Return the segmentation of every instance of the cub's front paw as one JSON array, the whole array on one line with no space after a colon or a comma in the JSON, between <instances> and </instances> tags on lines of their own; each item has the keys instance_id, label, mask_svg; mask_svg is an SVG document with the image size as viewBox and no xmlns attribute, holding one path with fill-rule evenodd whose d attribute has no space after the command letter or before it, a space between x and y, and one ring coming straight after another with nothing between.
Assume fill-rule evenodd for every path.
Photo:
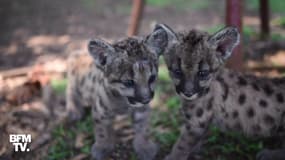
<instances>
[{"instance_id":1,"label":"cub's front paw","mask_svg":"<svg viewBox=\"0 0 285 160\"><path fill-rule=\"evenodd\" d=\"M133 145L139 160L154 160L155 157L158 151L158 145L153 142L150 140L146 140L145 138L141 137L137 138L135 138L133 142Z\"/></svg>"},{"instance_id":2,"label":"cub's front paw","mask_svg":"<svg viewBox=\"0 0 285 160\"><path fill-rule=\"evenodd\" d=\"M272 157L271 151L267 149L265 149L261 150L258 154L257 153L256 160L273 160Z\"/></svg>"},{"instance_id":3,"label":"cub's front paw","mask_svg":"<svg viewBox=\"0 0 285 160\"><path fill-rule=\"evenodd\" d=\"M94 160L105 160L107 157L108 159L108 157L112 151L112 148L103 147L95 144L93 144L92 147L91 151L91 155Z\"/></svg>"}]
</instances>

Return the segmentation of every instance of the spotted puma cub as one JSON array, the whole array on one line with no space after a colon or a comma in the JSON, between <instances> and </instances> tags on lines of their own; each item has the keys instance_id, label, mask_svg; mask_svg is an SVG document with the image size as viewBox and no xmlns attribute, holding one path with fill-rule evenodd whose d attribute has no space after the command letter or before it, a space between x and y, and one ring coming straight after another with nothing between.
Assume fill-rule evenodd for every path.
<instances>
[{"instance_id":1,"label":"spotted puma cub","mask_svg":"<svg viewBox=\"0 0 285 160\"><path fill-rule=\"evenodd\" d=\"M171 152L166 158L168 160L185 160L197 146L211 124L215 125L226 132L231 130L241 132L250 137L283 136L285 124L284 117L285 105L284 101L285 91L285 79L276 79L262 78L232 71L224 68L223 65L230 56L234 48L238 45L240 37L238 30L233 27L227 27L212 35L200 31L192 30L187 33L176 35L170 28L162 24L156 26L156 30L163 30L167 32L168 38L168 43L167 48L164 52L164 57L177 93L181 97L182 103L182 111L185 121L179 138ZM263 150L257 156L258 160L285 160L285 149L280 150Z\"/></svg>"},{"instance_id":2,"label":"spotted puma cub","mask_svg":"<svg viewBox=\"0 0 285 160\"><path fill-rule=\"evenodd\" d=\"M95 124L95 137L96 141L92 147L92 157L98 160L106 159L114 148L116 142L116 138L112 124L115 116L120 115L128 114L132 115L135 134L133 144L135 150L140 160L152 160L156 154L157 148L155 144L149 138L148 122L150 109L148 104L154 96L154 91L158 69L158 63L159 53L162 52L165 42L161 40L166 34L161 34L157 31L152 33L144 39L132 38L128 38L112 45L102 40L98 39L91 40L88 45L89 54L77 54L73 55L69 58L67 98L67 108L69 112L70 118L74 120L78 119L82 116L83 106L88 105L92 107L92 113Z\"/></svg>"}]
</instances>

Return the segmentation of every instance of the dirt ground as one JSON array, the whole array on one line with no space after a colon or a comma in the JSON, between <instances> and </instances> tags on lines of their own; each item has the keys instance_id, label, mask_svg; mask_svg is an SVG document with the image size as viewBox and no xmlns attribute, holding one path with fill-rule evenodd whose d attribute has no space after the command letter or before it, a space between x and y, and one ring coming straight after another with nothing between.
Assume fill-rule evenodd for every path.
<instances>
[{"instance_id":1,"label":"dirt ground","mask_svg":"<svg viewBox=\"0 0 285 160\"><path fill-rule=\"evenodd\" d=\"M126 35L131 7L131 0L40 0L0 0L0 18L1 22L0 27L0 72L19 67L32 66L39 63L55 60L64 61L69 52L75 49L84 48L88 39L95 37L99 37L111 41L115 41L122 38ZM18 93L23 90L24 96L27 92L33 94L24 98L30 103L24 103L20 100L15 103L9 103L3 100L0 93L0 160L15 159L42 159L46 153L49 145L46 145L51 138L51 132L54 127L60 123L65 103L62 97L53 94L49 89L42 86L38 87L34 82L15 89L15 92ZM224 1L217 1L211 4L206 8L196 8L183 9L172 6L160 7L149 5L145 6L143 18L141 23L139 35L145 35L150 32L153 25L158 22L167 24L179 31L188 30L192 28L202 29L207 29L219 26L224 23ZM9 133L20 133L18 132L31 133L33 137L41 137L32 145L32 149L41 148L41 149L26 155L11 153L11 148L7 148L9 145L6 140ZM257 13L245 10L245 15L244 22L258 30L258 22ZM76 155L73 160L89 159L90 157L82 155ZM278 33L284 31L273 27L273 31ZM41 97L44 95L50 95L47 97Z\"/></svg>"}]
</instances>

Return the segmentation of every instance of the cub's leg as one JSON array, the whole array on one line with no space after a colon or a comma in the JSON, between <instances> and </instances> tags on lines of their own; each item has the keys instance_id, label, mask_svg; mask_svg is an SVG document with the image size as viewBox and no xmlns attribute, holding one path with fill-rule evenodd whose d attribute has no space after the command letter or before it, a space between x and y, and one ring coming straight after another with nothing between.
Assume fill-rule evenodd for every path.
<instances>
[{"instance_id":1,"label":"cub's leg","mask_svg":"<svg viewBox=\"0 0 285 160\"><path fill-rule=\"evenodd\" d=\"M200 147L201 143L199 143L201 139L203 136L204 132L207 133L204 130L198 131L194 129L188 128L189 126L187 125L182 128L182 130L180 136L172 149L171 153L167 156L165 160L187 160L190 155L190 153L193 153Z\"/></svg>"},{"instance_id":2,"label":"cub's leg","mask_svg":"<svg viewBox=\"0 0 285 160\"><path fill-rule=\"evenodd\" d=\"M211 123L210 120L212 116L210 112L203 112L202 113L201 108L197 107L196 111L192 110L191 112L186 110L181 112L184 112L185 121L183 126L182 127L180 136L173 147L171 153L164 159L167 160L187 160L191 153L197 152L197 151L200 147L202 143L201 143L203 139L207 132L209 124Z\"/></svg>"},{"instance_id":3,"label":"cub's leg","mask_svg":"<svg viewBox=\"0 0 285 160\"><path fill-rule=\"evenodd\" d=\"M133 114L132 119L133 117L133 123L134 127L135 135L133 142L133 145L136 152L140 160L153 160L158 150L158 146L152 141L151 141L149 133L149 124L150 108L148 107L144 108L139 108L134 111Z\"/></svg>"},{"instance_id":4,"label":"cub's leg","mask_svg":"<svg viewBox=\"0 0 285 160\"><path fill-rule=\"evenodd\" d=\"M92 150L91 152L92 158L94 158L97 160L104 160L110 155L113 150L115 146L115 135L113 127L113 117L108 115L109 114L105 111L97 111L99 110L101 106L95 107L97 106L93 106L92 109L93 118L95 127L95 142L92 146Z\"/></svg>"},{"instance_id":5,"label":"cub's leg","mask_svg":"<svg viewBox=\"0 0 285 160\"><path fill-rule=\"evenodd\" d=\"M75 89L72 85L68 85L66 91L66 108L67 116L68 120L72 121L76 121L81 119L83 115L83 106L80 102L80 94L78 94L75 90Z\"/></svg>"}]
</instances>

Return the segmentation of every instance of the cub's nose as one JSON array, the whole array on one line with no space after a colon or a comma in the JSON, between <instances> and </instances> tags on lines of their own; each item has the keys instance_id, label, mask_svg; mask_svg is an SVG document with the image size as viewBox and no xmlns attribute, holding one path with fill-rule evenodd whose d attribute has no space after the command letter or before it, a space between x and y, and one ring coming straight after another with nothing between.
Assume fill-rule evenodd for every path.
<instances>
[{"instance_id":1,"label":"cub's nose","mask_svg":"<svg viewBox=\"0 0 285 160\"><path fill-rule=\"evenodd\" d=\"M149 98L144 98L140 101L142 102L140 103L147 104L151 101L151 98L147 97Z\"/></svg>"},{"instance_id":2,"label":"cub's nose","mask_svg":"<svg viewBox=\"0 0 285 160\"><path fill-rule=\"evenodd\" d=\"M154 95L154 92L150 92L146 94L143 94L139 97L140 103L147 104L151 101Z\"/></svg>"},{"instance_id":3,"label":"cub's nose","mask_svg":"<svg viewBox=\"0 0 285 160\"><path fill-rule=\"evenodd\" d=\"M186 91L188 92L183 92L184 95L188 97L191 97L193 94L193 92L192 92Z\"/></svg>"}]
</instances>

